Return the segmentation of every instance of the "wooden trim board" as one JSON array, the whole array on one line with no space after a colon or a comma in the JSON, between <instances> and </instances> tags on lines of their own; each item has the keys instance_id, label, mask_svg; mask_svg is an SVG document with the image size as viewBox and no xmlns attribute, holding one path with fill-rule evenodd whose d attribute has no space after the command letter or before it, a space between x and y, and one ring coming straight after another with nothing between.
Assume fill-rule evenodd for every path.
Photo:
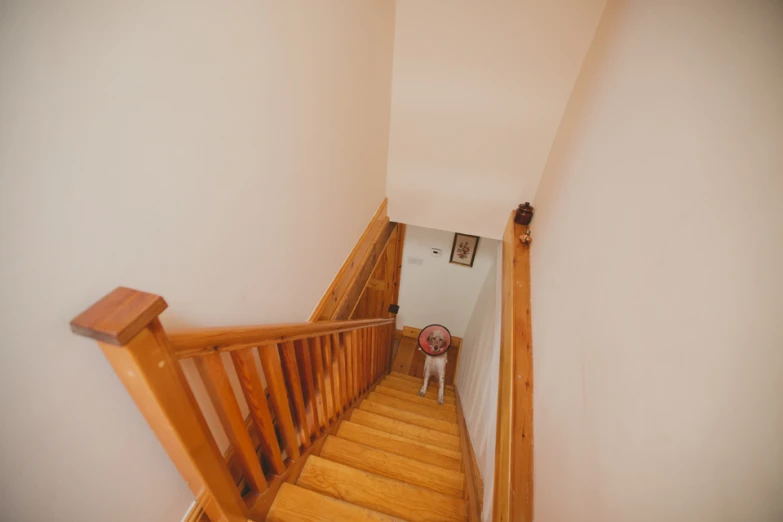
<instances>
[{"instance_id":1,"label":"wooden trim board","mask_svg":"<svg viewBox=\"0 0 783 522\"><path fill-rule=\"evenodd\" d=\"M502 270L502 304L500 362L498 389L498 409L492 520L496 522L531 522L533 513L533 414L532 410L533 374L530 299L530 246L522 244L519 238L525 231L525 226L514 224L514 212L511 213L503 239Z\"/></svg>"},{"instance_id":2,"label":"wooden trim board","mask_svg":"<svg viewBox=\"0 0 783 522\"><path fill-rule=\"evenodd\" d=\"M482 510L484 487L483 481L478 468L474 450L467 427L460 401L459 392L457 392L456 398L458 422L460 433L460 441L462 457L462 470L465 478L464 493L464 497L467 502L468 522L480 522Z\"/></svg>"},{"instance_id":3,"label":"wooden trim board","mask_svg":"<svg viewBox=\"0 0 783 522\"><path fill-rule=\"evenodd\" d=\"M387 206L388 202L385 197L378 210L371 220L359 240L350 253L310 316L310 321L320 321L340 318L341 313L346 319L355 306L370 275L371 275L381 249L376 253L379 241L388 241L390 233L388 229L391 224L387 214ZM348 294L355 295L353 302L347 302ZM368 269L367 264L373 264Z\"/></svg>"}]
</instances>

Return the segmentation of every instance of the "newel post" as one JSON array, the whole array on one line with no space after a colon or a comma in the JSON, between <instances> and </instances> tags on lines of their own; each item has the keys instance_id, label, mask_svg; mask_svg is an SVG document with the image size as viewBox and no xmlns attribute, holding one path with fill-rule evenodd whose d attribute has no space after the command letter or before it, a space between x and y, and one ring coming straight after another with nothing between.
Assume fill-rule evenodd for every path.
<instances>
[{"instance_id":1,"label":"newel post","mask_svg":"<svg viewBox=\"0 0 783 522\"><path fill-rule=\"evenodd\" d=\"M228 468L199 408L158 318L167 305L162 297L127 288L119 287L86 310L71 322L72 331L76 334L95 339L129 393L186 481L194 495L212 521L243 522L248 518L247 508L229 472Z\"/></svg>"}]
</instances>

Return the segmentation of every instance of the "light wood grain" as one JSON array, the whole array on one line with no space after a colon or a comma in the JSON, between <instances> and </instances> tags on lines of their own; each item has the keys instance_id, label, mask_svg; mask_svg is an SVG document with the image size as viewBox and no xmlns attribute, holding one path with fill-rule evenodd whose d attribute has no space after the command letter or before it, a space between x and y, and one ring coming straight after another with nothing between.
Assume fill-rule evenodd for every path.
<instances>
[{"instance_id":1,"label":"light wood grain","mask_svg":"<svg viewBox=\"0 0 783 522\"><path fill-rule=\"evenodd\" d=\"M455 412L442 407L435 402L431 405L426 405L400 399L374 391L368 397L367 401L378 403L387 406L417 414L426 416L430 418L454 423L458 420Z\"/></svg>"},{"instance_id":2,"label":"light wood grain","mask_svg":"<svg viewBox=\"0 0 783 522\"><path fill-rule=\"evenodd\" d=\"M365 400L360 404L359 409L415 425L456 436L459 434L456 423L431 418L423 415L392 407L375 402Z\"/></svg>"},{"instance_id":3,"label":"light wood grain","mask_svg":"<svg viewBox=\"0 0 783 522\"><path fill-rule=\"evenodd\" d=\"M348 421L343 421L337 433L338 437L372 447L380 450L414 459L424 463L441 467L455 471L461 471L461 456L456 452L418 442Z\"/></svg>"},{"instance_id":4,"label":"light wood grain","mask_svg":"<svg viewBox=\"0 0 783 522\"><path fill-rule=\"evenodd\" d=\"M530 307L530 268L529 247L518 240L526 228L513 222L513 211L508 221L503 241L502 282L501 340L498 391L498 409L493 500L493 521L514 521L531 522L533 510L533 473L532 354Z\"/></svg>"},{"instance_id":5,"label":"light wood grain","mask_svg":"<svg viewBox=\"0 0 783 522\"><path fill-rule=\"evenodd\" d=\"M313 380L315 388L314 392L314 396L319 425L321 429L325 429L329 422L328 415L328 411L326 407L326 395L325 376L323 358L323 350L320 337L308 340L310 351L310 356L313 373Z\"/></svg>"},{"instance_id":6,"label":"light wood grain","mask_svg":"<svg viewBox=\"0 0 783 522\"><path fill-rule=\"evenodd\" d=\"M355 405L348 408L344 415L338 418L336 422L331 424L327 430L318 438L302 453L300 457L287 463L287 467L284 473L278 476L269 483L269 489L265 492L259 495L252 504L249 514L249 518L253 521L260 521L265 519L279 490L284 483L289 483L293 484L297 481L306 461L307 457L319 454L328 436L336 434L344 419L355 409Z\"/></svg>"},{"instance_id":7,"label":"light wood grain","mask_svg":"<svg viewBox=\"0 0 783 522\"><path fill-rule=\"evenodd\" d=\"M386 222L380 229L356 274L350 283L348 288L339 301L336 307L330 317L333 320L348 319L354 311L357 305L366 285L375 269L378 262L389 241L392 233L396 226L396 223Z\"/></svg>"},{"instance_id":8,"label":"light wood grain","mask_svg":"<svg viewBox=\"0 0 783 522\"><path fill-rule=\"evenodd\" d=\"M387 210L388 201L385 197L375 214L368 224L360 238L351 251L311 315L309 321L324 321L332 318L339 302L345 294L361 268L381 229L388 223Z\"/></svg>"},{"instance_id":9,"label":"light wood grain","mask_svg":"<svg viewBox=\"0 0 783 522\"><path fill-rule=\"evenodd\" d=\"M313 323L301 323L190 329L171 332L169 336L177 358L186 358L209 354L215 351L227 351L278 344L335 333L351 331L355 329L379 325L393 324L394 318L380 318L342 321L328 321Z\"/></svg>"},{"instance_id":10,"label":"light wood grain","mask_svg":"<svg viewBox=\"0 0 783 522\"><path fill-rule=\"evenodd\" d=\"M403 522L393 517L379 513L302 488L287 483L282 485L278 494L266 519L269 522L362 522L371 521L392 522L396 521Z\"/></svg>"},{"instance_id":11,"label":"light wood grain","mask_svg":"<svg viewBox=\"0 0 783 522\"><path fill-rule=\"evenodd\" d=\"M421 386L422 382L422 378L411 375L401 373L393 371L388 375L391 377L403 379L412 382ZM455 389L454 385L446 384L444 389L454 391Z\"/></svg>"},{"instance_id":12,"label":"light wood grain","mask_svg":"<svg viewBox=\"0 0 783 522\"><path fill-rule=\"evenodd\" d=\"M351 404L356 396L356 375L355 352L355 347L354 332L346 332L343 337L345 345L346 373L347 388L346 395L346 404Z\"/></svg>"},{"instance_id":13,"label":"light wood grain","mask_svg":"<svg viewBox=\"0 0 783 522\"><path fill-rule=\"evenodd\" d=\"M106 343L121 346L126 344L143 329L167 307L165 300L160 296L139 291L124 287L118 287L91 306L71 321L70 326L74 333Z\"/></svg>"},{"instance_id":14,"label":"light wood grain","mask_svg":"<svg viewBox=\"0 0 783 522\"><path fill-rule=\"evenodd\" d=\"M417 395L421 386L418 386L414 383L412 383L398 379L390 378L388 376L381 381L382 385L388 388L396 389L410 394ZM433 400L437 400L438 394L437 386L431 384L428 388L425 397ZM455 397L447 391L444 392L444 403L454 405L455 403Z\"/></svg>"},{"instance_id":15,"label":"light wood grain","mask_svg":"<svg viewBox=\"0 0 783 522\"><path fill-rule=\"evenodd\" d=\"M462 460L464 464L463 469L465 480L464 490L467 506L468 522L480 522L481 518L483 498L483 482L477 465L474 465L475 461L475 454L464 417L459 396L457 393L457 405L459 420Z\"/></svg>"},{"instance_id":16,"label":"light wood grain","mask_svg":"<svg viewBox=\"0 0 783 522\"><path fill-rule=\"evenodd\" d=\"M273 422L263 386L251 349L231 352L231 357L239 379L243 394L247 403L251 417L258 430L263 453L268 459L275 474L281 474L285 469L280 448L276 436Z\"/></svg>"},{"instance_id":17,"label":"light wood grain","mask_svg":"<svg viewBox=\"0 0 783 522\"><path fill-rule=\"evenodd\" d=\"M333 349L337 351L336 355L337 363L337 372L335 372L335 376L337 376L338 386L339 402L338 411L345 411L348 401L348 385L347 380L346 357L344 341L343 335L337 333L332 336L333 342Z\"/></svg>"},{"instance_id":18,"label":"light wood grain","mask_svg":"<svg viewBox=\"0 0 783 522\"><path fill-rule=\"evenodd\" d=\"M339 384L334 380L335 366L335 361L332 349L332 343L331 336L322 336L321 341L324 376L324 388L323 393L325 404L325 412L328 420L327 424L334 421L336 417L337 406L339 394L338 388Z\"/></svg>"},{"instance_id":19,"label":"light wood grain","mask_svg":"<svg viewBox=\"0 0 783 522\"><path fill-rule=\"evenodd\" d=\"M245 472L244 478L252 489L258 492L264 492L268 488L260 463L257 458L254 445L246 428L245 422L231 385L220 355L216 353L209 356L200 357L195 360L196 366L220 421L241 465Z\"/></svg>"},{"instance_id":20,"label":"light wood grain","mask_svg":"<svg viewBox=\"0 0 783 522\"><path fill-rule=\"evenodd\" d=\"M430 489L449 495L461 497L463 492L464 478L462 473L433 466L405 457L382 451L338 437L329 436L319 454L324 458L366 471Z\"/></svg>"},{"instance_id":21,"label":"light wood grain","mask_svg":"<svg viewBox=\"0 0 783 522\"><path fill-rule=\"evenodd\" d=\"M424 379L411 378L409 377L399 377L394 371L384 378L384 382L395 382L401 384L406 385L411 389L417 391L420 389ZM455 394L453 386L449 387L444 387L444 395L448 397L454 397ZM428 387L437 390L438 386L437 380L431 380Z\"/></svg>"},{"instance_id":22,"label":"light wood grain","mask_svg":"<svg viewBox=\"0 0 783 522\"><path fill-rule=\"evenodd\" d=\"M309 458L301 474L297 484L308 489L376 511L403 518L410 521L423 522L435 520L460 522L465 520L465 503L460 499L428 489L357 469L322 458L313 456Z\"/></svg>"},{"instance_id":23,"label":"light wood grain","mask_svg":"<svg viewBox=\"0 0 783 522\"><path fill-rule=\"evenodd\" d=\"M456 414L456 405L447 403L442 405L437 404L436 399L428 397L420 397L416 394L412 394L408 391L404 391L384 386L382 382L374 388L374 392L393 397L410 402L423 405L430 407L436 407Z\"/></svg>"},{"instance_id":24,"label":"light wood grain","mask_svg":"<svg viewBox=\"0 0 783 522\"><path fill-rule=\"evenodd\" d=\"M352 411L350 421L413 440L455 451L459 451L459 437L447 434L396 420L359 409Z\"/></svg>"},{"instance_id":25,"label":"light wood grain","mask_svg":"<svg viewBox=\"0 0 783 522\"><path fill-rule=\"evenodd\" d=\"M247 518L247 509L236 487L223 457L212 435L178 362L175 358L159 321L156 317L122 347L107 343L99 342L99 346L188 485L195 497L199 498L205 511L212 520L227 520L231 522L244 522Z\"/></svg>"},{"instance_id":26,"label":"light wood grain","mask_svg":"<svg viewBox=\"0 0 783 522\"><path fill-rule=\"evenodd\" d=\"M317 436L320 432L320 422L318 418L318 411L316 402L314 374L308 338L298 341L294 341L295 350L302 387L302 391L307 417L309 431L311 438Z\"/></svg>"},{"instance_id":27,"label":"light wood grain","mask_svg":"<svg viewBox=\"0 0 783 522\"><path fill-rule=\"evenodd\" d=\"M299 369L296 354L296 349L293 341L279 345L280 360L282 364L282 368L289 399L292 406L292 413L300 444L306 448L309 446L311 439L310 424L307 417L307 412L304 401L303 385L299 373Z\"/></svg>"},{"instance_id":28,"label":"light wood grain","mask_svg":"<svg viewBox=\"0 0 783 522\"><path fill-rule=\"evenodd\" d=\"M288 394L278 347L259 347L259 356L267 382L271 401L280 430L283 438L283 442L288 458L296 460L300 456L299 445L297 438L297 431L293 421Z\"/></svg>"}]
</instances>

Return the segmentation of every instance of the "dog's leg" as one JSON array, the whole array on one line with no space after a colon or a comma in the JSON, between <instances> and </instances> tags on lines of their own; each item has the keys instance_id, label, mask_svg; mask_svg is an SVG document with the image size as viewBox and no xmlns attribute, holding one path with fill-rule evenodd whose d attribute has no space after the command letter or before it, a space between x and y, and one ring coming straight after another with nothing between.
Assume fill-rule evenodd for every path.
<instances>
[{"instance_id":1,"label":"dog's leg","mask_svg":"<svg viewBox=\"0 0 783 522\"><path fill-rule=\"evenodd\" d=\"M438 398L437 402L442 405L445 404L444 394L445 384L445 365L440 365L438 368L439 387Z\"/></svg>"},{"instance_id":2,"label":"dog's leg","mask_svg":"<svg viewBox=\"0 0 783 522\"><path fill-rule=\"evenodd\" d=\"M430 374L430 367L429 360L425 360L424 373L424 381L422 387L417 395L424 397L426 393L428 387Z\"/></svg>"}]
</instances>

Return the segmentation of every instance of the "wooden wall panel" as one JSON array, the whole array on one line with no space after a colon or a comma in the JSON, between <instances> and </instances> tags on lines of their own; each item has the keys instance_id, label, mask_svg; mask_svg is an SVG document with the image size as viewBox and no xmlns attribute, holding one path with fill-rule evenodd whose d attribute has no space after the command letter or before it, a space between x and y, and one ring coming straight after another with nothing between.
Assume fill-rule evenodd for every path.
<instances>
[{"instance_id":1,"label":"wooden wall panel","mask_svg":"<svg viewBox=\"0 0 783 522\"><path fill-rule=\"evenodd\" d=\"M532 404L533 382L530 300L530 268L529 245L523 245L519 239L526 227L514 223L512 211L503 240L502 306L500 363L498 389L498 410L493 501L493 522L531 522L533 511L533 429Z\"/></svg>"},{"instance_id":2,"label":"wooden wall panel","mask_svg":"<svg viewBox=\"0 0 783 522\"><path fill-rule=\"evenodd\" d=\"M397 245L400 236L398 224L390 222L386 212L387 202L385 199L380 207L310 317L310 321L340 320L352 317L363 317L370 318L387 317L388 303L382 313L378 311L384 306L379 299L383 299L389 302L399 292L399 269L395 270L399 249ZM378 280L385 286L388 280L390 287L384 290L388 297L380 298L372 293L379 288ZM367 293L367 286L374 290Z\"/></svg>"}]
</instances>

